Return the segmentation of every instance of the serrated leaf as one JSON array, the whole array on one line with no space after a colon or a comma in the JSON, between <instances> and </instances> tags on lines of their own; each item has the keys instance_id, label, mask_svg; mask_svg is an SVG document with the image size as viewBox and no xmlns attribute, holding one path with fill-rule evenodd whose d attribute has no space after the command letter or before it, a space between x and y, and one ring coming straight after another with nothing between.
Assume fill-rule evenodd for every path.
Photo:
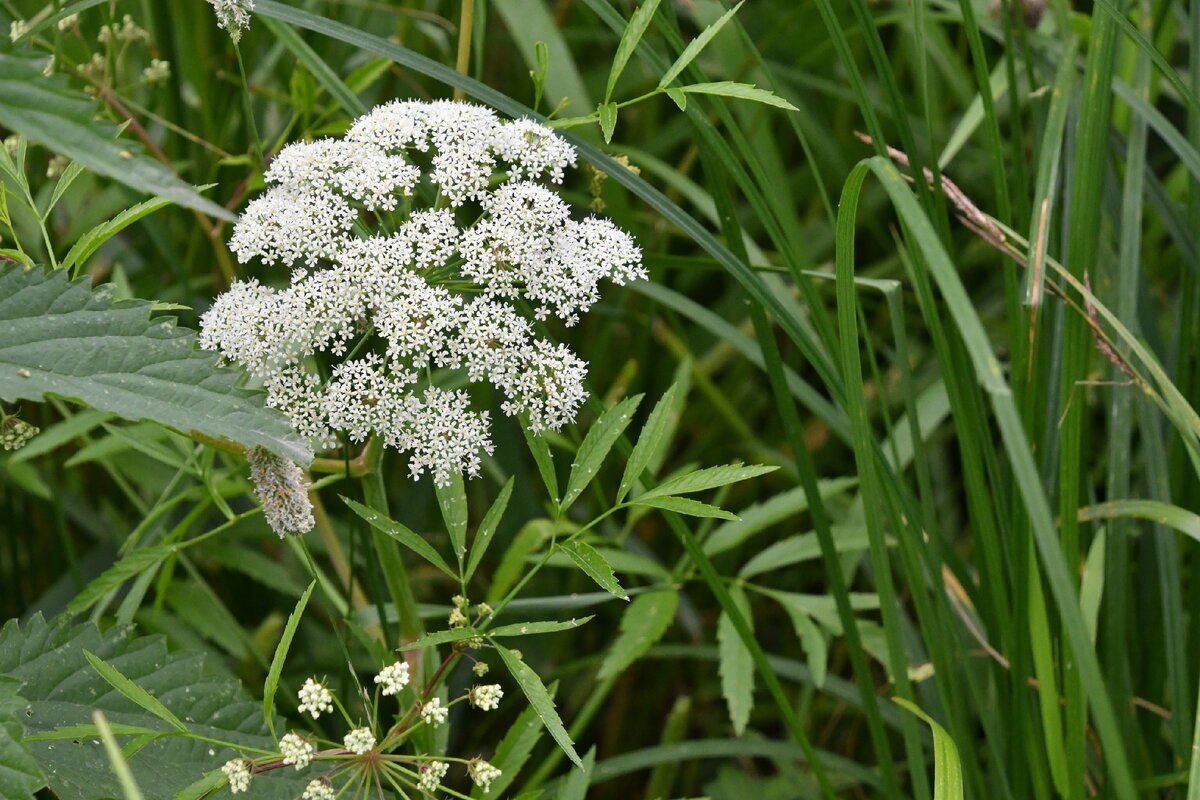
<instances>
[{"instance_id":1,"label":"serrated leaf","mask_svg":"<svg viewBox=\"0 0 1200 800\"><path fill-rule=\"evenodd\" d=\"M802 487L796 487L738 511L739 520L722 525L715 529L704 543L704 552L710 556L723 552L745 542L749 538L771 526L796 517L808 509L809 499ZM818 490L822 499L835 496L857 486L858 478L838 478L818 482Z\"/></svg>"},{"instance_id":2,"label":"serrated leaf","mask_svg":"<svg viewBox=\"0 0 1200 800\"><path fill-rule=\"evenodd\" d=\"M604 680L617 676L643 655L664 636L673 621L679 605L679 593L675 590L640 593L626 608L620 623L620 632L606 654L597 675L599 680Z\"/></svg>"},{"instance_id":3,"label":"serrated leaf","mask_svg":"<svg viewBox=\"0 0 1200 800\"><path fill-rule=\"evenodd\" d=\"M619 402L599 418L592 426L578 449L565 494L560 504L560 509L565 511L579 496L598 471L613 445L631 421L643 395L636 395Z\"/></svg>"},{"instance_id":4,"label":"serrated leaf","mask_svg":"<svg viewBox=\"0 0 1200 800\"><path fill-rule=\"evenodd\" d=\"M115 563L87 585L67 606L68 613L81 615L106 595L119 587L129 579L148 569L155 568L172 552L176 549L174 545L161 545L136 550Z\"/></svg>"},{"instance_id":5,"label":"serrated leaf","mask_svg":"<svg viewBox=\"0 0 1200 800\"><path fill-rule=\"evenodd\" d=\"M712 39L738 11L745 2L742 0L713 23L705 28L696 38L692 40L663 76L658 84L659 88L665 88L692 62L709 43Z\"/></svg>"},{"instance_id":6,"label":"serrated leaf","mask_svg":"<svg viewBox=\"0 0 1200 800\"><path fill-rule=\"evenodd\" d=\"M459 569L461 573L466 552L466 537L468 522L468 507L462 475L456 472L451 475L449 486L435 486L439 509L445 524Z\"/></svg>"},{"instance_id":7,"label":"serrated leaf","mask_svg":"<svg viewBox=\"0 0 1200 800\"><path fill-rule=\"evenodd\" d=\"M566 630L573 630L592 620L594 616L588 616L583 618L566 621L545 621L518 623L497 627L489 630L488 635L492 637L512 637L560 632Z\"/></svg>"},{"instance_id":8,"label":"serrated leaf","mask_svg":"<svg viewBox=\"0 0 1200 800\"><path fill-rule=\"evenodd\" d=\"M612 63L606 87L605 98L606 105L611 99L616 83L650 24L661 0L648 0L633 13L624 31Z\"/></svg>"},{"instance_id":9,"label":"serrated leaf","mask_svg":"<svg viewBox=\"0 0 1200 800\"><path fill-rule=\"evenodd\" d=\"M682 92L712 95L752 101L791 111L798 110L795 106L771 92L754 86L756 85L727 81L693 84L679 88Z\"/></svg>"},{"instance_id":10,"label":"serrated leaf","mask_svg":"<svg viewBox=\"0 0 1200 800\"><path fill-rule=\"evenodd\" d=\"M486 595L488 602L498 602L516 582L524 570L526 558L540 547L543 542L550 538L554 525L549 519L537 518L529 521L521 528L511 542L504 549L504 554L494 573Z\"/></svg>"},{"instance_id":11,"label":"serrated leaf","mask_svg":"<svg viewBox=\"0 0 1200 800\"><path fill-rule=\"evenodd\" d=\"M606 103L599 106L597 110L597 114L602 133L606 144L611 143L618 115L618 106L614 103Z\"/></svg>"},{"instance_id":12,"label":"serrated leaf","mask_svg":"<svg viewBox=\"0 0 1200 800\"><path fill-rule=\"evenodd\" d=\"M762 475L777 470L775 466L731 464L700 469L670 478L637 498L639 502L648 498L692 493L716 488Z\"/></svg>"},{"instance_id":13,"label":"serrated leaf","mask_svg":"<svg viewBox=\"0 0 1200 800\"><path fill-rule=\"evenodd\" d=\"M156 197L142 202L123 211L111 219L97 225L78 239L60 264L60 268L70 270L85 263L95 251L107 241L133 223L166 206L172 204L170 200Z\"/></svg>"},{"instance_id":14,"label":"serrated leaf","mask_svg":"<svg viewBox=\"0 0 1200 800\"><path fill-rule=\"evenodd\" d=\"M670 417L676 388L674 383L662 396L651 412L626 463L626 467L621 480L615 502L620 503L634 487L662 442L669 428Z\"/></svg>"},{"instance_id":15,"label":"serrated leaf","mask_svg":"<svg viewBox=\"0 0 1200 800\"><path fill-rule=\"evenodd\" d=\"M171 725L181 732L187 732L186 726L157 699L146 690L125 676L116 668L86 650L83 655L97 673L116 690L143 708Z\"/></svg>"},{"instance_id":16,"label":"serrated leaf","mask_svg":"<svg viewBox=\"0 0 1200 800\"><path fill-rule=\"evenodd\" d=\"M28 703L19 693L21 683L16 679L0 675L0 797L16 800L32 800L35 793L46 785L45 777L23 739L24 727L19 716Z\"/></svg>"},{"instance_id":17,"label":"serrated leaf","mask_svg":"<svg viewBox=\"0 0 1200 800\"><path fill-rule=\"evenodd\" d=\"M718 619L717 632L720 676L723 696L726 700L734 732L739 736L745 732L754 703L754 666L752 656L727 614L723 612ZM749 602L740 586L731 585L728 590L735 604L752 629L753 623Z\"/></svg>"},{"instance_id":18,"label":"serrated leaf","mask_svg":"<svg viewBox=\"0 0 1200 800\"><path fill-rule=\"evenodd\" d=\"M265 730L260 706L215 660L201 652L168 652L164 637L136 637L128 626L115 627L102 634L93 623L73 626L65 616L48 623L38 615L23 625L11 620L0 632L0 672L25 683L20 692L27 702L20 713L27 732L26 740L64 728L92 724L91 711L102 710L119 736L124 725L159 732L126 757L147 798L170 798L238 753L237 747L271 750L276 746ZM121 797L121 790L98 738L89 737L64 741L56 739L30 742L28 748L46 776L50 791L57 797L102 798ZM235 745L227 748L171 734L174 729L112 688L87 662L84 650L94 654L155 697L194 734ZM293 800L304 789L305 779L282 774L255 784L255 796L273 800Z\"/></svg>"},{"instance_id":19,"label":"serrated leaf","mask_svg":"<svg viewBox=\"0 0 1200 800\"><path fill-rule=\"evenodd\" d=\"M828 648L824 635L810 617L795 604L783 603L783 607L788 614L807 657L807 663L815 685L819 689L823 688L827 672Z\"/></svg>"},{"instance_id":20,"label":"serrated leaf","mask_svg":"<svg viewBox=\"0 0 1200 800\"><path fill-rule=\"evenodd\" d=\"M669 88L665 90L667 95L677 106L681 112L685 112L687 104L687 96L683 91L677 88Z\"/></svg>"},{"instance_id":21,"label":"serrated leaf","mask_svg":"<svg viewBox=\"0 0 1200 800\"><path fill-rule=\"evenodd\" d=\"M463 582L469 582L488 548L507 507L513 489L514 479L510 478L501 491L485 515L476 532L471 545L469 558Z\"/></svg>"},{"instance_id":22,"label":"serrated leaf","mask_svg":"<svg viewBox=\"0 0 1200 800\"><path fill-rule=\"evenodd\" d=\"M688 498L668 496L666 497L640 497L628 502L634 506L647 506L695 517L734 520L738 519L735 515L718 507Z\"/></svg>"},{"instance_id":23,"label":"serrated leaf","mask_svg":"<svg viewBox=\"0 0 1200 800\"><path fill-rule=\"evenodd\" d=\"M580 769L572 770L561 783L554 800L585 800L590 783L595 762L596 749L593 745L584 756Z\"/></svg>"},{"instance_id":24,"label":"serrated leaf","mask_svg":"<svg viewBox=\"0 0 1200 800\"><path fill-rule=\"evenodd\" d=\"M556 709L553 699L535 671L512 651L500 644L493 642L498 654L515 681L522 690L549 733L570 760L578 766L582 766L581 760L574 748L573 742L568 734Z\"/></svg>"},{"instance_id":25,"label":"serrated leaf","mask_svg":"<svg viewBox=\"0 0 1200 800\"><path fill-rule=\"evenodd\" d=\"M399 652L404 652L422 649L463 640L480 636L480 632L472 627L466 627L449 629L433 633L398 648Z\"/></svg>"},{"instance_id":26,"label":"serrated leaf","mask_svg":"<svg viewBox=\"0 0 1200 800\"><path fill-rule=\"evenodd\" d=\"M562 548L581 570L590 577L602 588L621 599L628 600L628 596L617 580L609 563L593 546L579 540L563 544Z\"/></svg>"},{"instance_id":27,"label":"serrated leaf","mask_svg":"<svg viewBox=\"0 0 1200 800\"><path fill-rule=\"evenodd\" d=\"M57 76L48 78L43 75L44 60L0 53L0 125L77 162L91 170L139 191L157 196L225 221L235 221L235 216L220 205L204 197L162 164L142 154L139 145L127 139L118 139L116 126L97 124L98 107L94 99L70 89L65 78Z\"/></svg>"},{"instance_id":28,"label":"serrated leaf","mask_svg":"<svg viewBox=\"0 0 1200 800\"><path fill-rule=\"evenodd\" d=\"M111 301L111 288L90 289L88 278L70 282L65 271L26 270L12 265L0 268L0 399L10 402L22 399L40 401L48 394L83 402L98 410L112 412L132 421L150 420L185 433L252 446L258 445L305 466L312 460L312 448L293 431L285 415L265 407L263 394L238 388L239 374L217 365L217 354L197 350L195 333L177 326L172 318L149 320L150 304L144 301Z\"/></svg>"},{"instance_id":29,"label":"serrated leaf","mask_svg":"<svg viewBox=\"0 0 1200 800\"><path fill-rule=\"evenodd\" d=\"M428 541L407 527L383 514L346 497L340 497L346 505L366 522L378 530L396 540L451 578L457 580L457 575Z\"/></svg>"},{"instance_id":30,"label":"serrated leaf","mask_svg":"<svg viewBox=\"0 0 1200 800\"><path fill-rule=\"evenodd\" d=\"M544 438L531 432L526 425L522 424L522 430L531 454L553 502L558 502L558 494L559 488L552 455Z\"/></svg>"},{"instance_id":31,"label":"serrated leaf","mask_svg":"<svg viewBox=\"0 0 1200 800\"><path fill-rule=\"evenodd\" d=\"M298 625L316 584L315 580L310 583L297 603L288 619L274 654L268 673L264 682L263 703L263 717L273 738L276 736L273 714L275 696L284 664Z\"/></svg>"},{"instance_id":32,"label":"serrated leaf","mask_svg":"<svg viewBox=\"0 0 1200 800\"><path fill-rule=\"evenodd\" d=\"M820 546L815 533L807 533L778 541L760 551L745 563L739 572L739 578L748 579L764 572L818 558L821 554ZM844 552L868 549L869 543L865 524L832 526L832 535L836 552Z\"/></svg>"}]
</instances>

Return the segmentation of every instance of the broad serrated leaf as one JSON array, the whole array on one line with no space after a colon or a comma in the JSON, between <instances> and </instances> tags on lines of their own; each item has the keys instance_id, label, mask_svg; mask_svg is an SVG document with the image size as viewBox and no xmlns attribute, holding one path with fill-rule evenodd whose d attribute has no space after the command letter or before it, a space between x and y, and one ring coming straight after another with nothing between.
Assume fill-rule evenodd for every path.
<instances>
[{"instance_id":1,"label":"broad serrated leaf","mask_svg":"<svg viewBox=\"0 0 1200 800\"><path fill-rule=\"evenodd\" d=\"M461 473L456 472L451 475L449 485L445 486L435 485L439 509L446 527L458 566L461 574L466 553L466 538L468 523L468 507L463 480Z\"/></svg>"},{"instance_id":2,"label":"broad serrated leaf","mask_svg":"<svg viewBox=\"0 0 1200 800\"><path fill-rule=\"evenodd\" d=\"M824 635L813 620L801 609L794 605L784 604L784 608L787 612L807 657L807 664L812 675L814 684L819 689L823 688L827 671L828 653L828 647Z\"/></svg>"},{"instance_id":3,"label":"broad serrated leaf","mask_svg":"<svg viewBox=\"0 0 1200 800\"><path fill-rule=\"evenodd\" d=\"M613 445L629 424L643 395L636 395L618 403L602 415L592 426L578 449L565 494L560 504L560 509L565 510L576 500L598 471Z\"/></svg>"},{"instance_id":4,"label":"broad serrated leaf","mask_svg":"<svg viewBox=\"0 0 1200 800\"><path fill-rule=\"evenodd\" d=\"M305 466L312 460L312 448L293 431L285 416L264 406L264 395L238 387L239 373L218 366L217 354L197 350L195 333L177 326L172 318L149 319L150 303L143 301L112 301L110 286L92 291L87 278L70 282L65 271L46 272L0 265L0 400L41 400L48 394L79 401L134 421L149 420L187 434L251 446L258 445Z\"/></svg>"},{"instance_id":5,"label":"broad serrated leaf","mask_svg":"<svg viewBox=\"0 0 1200 800\"><path fill-rule=\"evenodd\" d=\"M138 190L202 212L216 219L235 221L234 215L218 204L205 198L164 165L142 154L140 145L125 139L117 139L117 127L95 122L99 110L94 99L70 89L64 77L47 77L43 75L44 59L21 57L0 52L0 125L73 160L93 171Z\"/></svg>"},{"instance_id":6,"label":"broad serrated leaf","mask_svg":"<svg viewBox=\"0 0 1200 800\"><path fill-rule=\"evenodd\" d=\"M84 655L91 666L104 680L123 695L181 732L186 732L187 728L180 719L171 712L156 698L145 689L125 676L115 667L85 649Z\"/></svg>"},{"instance_id":7,"label":"broad serrated leaf","mask_svg":"<svg viewBox=\"0 0 1200 800\"><path fill-rule=\"evenodd\" d=\"M690 43L662 77L658 85L660 89L667 87L700 53L709 43L712 39L738 11L745 2L742 0L713 23L707 27L694 39Z\"/></svg>"},{"instance_id":8,"label":"broad serrated leaf","mask_svg":"<svg viewBox=\"0 0 1200 800\"><path fill-rule=\"evenodd\" d=\"M762 475L777 470L774 466L730 464L700 469L667 479L656 487L639 496L636 500L641 501L648 498L692 493L716 488Z\"/></svg>"},{"instance_id":9,"label":"broad serrated leaf","mask_svg":"<svg viewBox=\"0 0 1200 800\"><path fill-rule=\"evenodd\" d=\"M516 623L497 627L489 630L488 635L492 637L513 637L560 632L566 630L573 630L585 624L595 617L588 616L578 619L573 619L566 621L543 621Z\"/></svg>"},{"instance_id":10,"label":"broad serrated leaf","mask_svg":"<svg viewBox=\"0 0 1200 800\"><path fill-rule=\"evenodd\" d=\"M634 487L662 442L668 430L677 385L672 385L662 396L651 412L626 463L626 467L621 480L615 502L620 503Z\"/></svg>"},{"instance_id":11,"label":"broad serrated leaf","mask_svg":"<svg viewBox=\"0 0 1200 800\"><path fill-rule=\"evenodd\" d=\"M46 781L28 746L23 741L24 727L21 721L21 714L29 703L19 694L21 682L13 678L0 675L0 797L16 800L32 800L34 793L46 785Z\"/></svg>"},{"instance_id":12,"label":"broad serrated leaf","mask_svg":"<svg viewBox=\"0 0 1200 800\"><path fill-rule=\"evenodd\" d=\"M662 497L639 497L629 503L631 505L653 507L686 515L704 518L712 518L728 520L737 520L737 516L716 506L687 498L670 496Z\"/></svg>"},{"instance_id":13,"label":"broad serrated leaf","mask_svg":"<svg viewBox=\"0 0 1200 800\"><path fill-rule=\"evenodd\" d=\"M795 106L771 92L757 87L755 85L728 81L696 84L679 87L680 91L690 94L706 94L745 100L756 102L791 111L798 110Z\"/></svg>"},{"instance_id":14,"label":"broad serrated leaf","mask_svg":"<svg viewBox=\"0 0 1200 800\"><path fill-rule=\"evenodd\" d=\"M399 542L451 578L457 580L457 574L425 539L404 525L389 518L383 514L346 497L340 497L347 506L370 525Z\"/></svg>"},{"instance_id":15,"label":"broad serrated leaf","mask_svg":"<svg viewBox=\"0 0 1200 800\"><path fill-rule=\"evenodd\" d=\"M273 738L276 736L273 713L275 696L284 664L297 628L316 584L314 580L308 586L294 608L288 619L276 649L264 684L263 699L263 713L264 719Z\"/></svg>"},{"instance_id":16,"label":"broad serrated leaf","mask_svg":"<svg viewBox=\"0 0 1200 800\"><path fill-rule=\"evenodd\" d=\"M754 703L754 663L749 650L742 640L728 615L723 611L718 620L717 631L720 676L723 696L726 700L734 732L740 736L745 732ZM735 604L749 625L753 626L750 605L741 586L731 585L728 590Z\"/></svg>"},{"instance_id":17,"label":"broad serrated leaf","mask_svg":"<svg viewBox=\"0 0 1200 800\"><path fill-rule=\"evenodd\" d=\"M522 424L522 430L531 454L553 502L557 503L559 488L552 455L545 438L530 431L526 425Z\"/></svg>"},{"instance_id":18,"label":"broad serrated leaf","mask_svg":"<svg viewBox=\"0 0 1200 800\"><path fill-rule=\"evenodd\" d=\"M107 241L133 223L166 206L172 204L170 200L155 197L127 209L114 217L94 227L77 240L59 266L63 269L70 270L86 263L92 254Z\"/></svg>"},{"instance_id":19,"label":"broad serrated leaf","mask_svg":"<svg viewBox=\"0 0 1200 800\"><path fill-rule=\"evenodd\" d=\"M577 540L563 544L562 548L581 570L591 578L602 588L621 599L628 600L628 596L617 580L610 565L600 552L590 545L581 541Z\"/></svg>"},{"instance_id":20,"label":"broad serrated leaf","mask_svg":"<svg viewBox=\"0 0 1200 800\"><path fill-rule=\"evenodd\" d=\"M497 747L495 754L489 761L502 773L490 786L486 797L505 797L505 791L517 778L521 769L528 760L534 748L541 739L544 727L534 708L530 706L523 710ZM486 796L482 787L477 785L472 788L471 797L481 800ZM556 692L557 682L547 689L552 698Z\"/></svg>"},{"instance_id":21,"label":"broad serrated leaf","mask_svg":"<svg viewBox=\"0 0 1200 800\"><path fill-rule=\"evenodd\" d=\"M606 144L611 143L615 128L618 116L618 106L614 103L606 103L599 106L597 110L597 114L603 137Z\"/></svg>"},{"instance_id":22,"label":"broad serrated leaf","mask_svg":"<svg viewBox=\"0 0 1200 800\"><path fill-rule=\"evenodd\" d=\"M660 0L648 0L633 13L624 31L613 61L606 86L605 99L606 104L610 101L617 82L633 53L649 26L658 7Z\"/></svg>"},{"instance_id":23,"label":"broad serrated leaf","mask_svg":"<svg viewBox=\"0 0 1200 800\"><path fill-rule=\"evenodd\" d=\"M661 639L673 621L679 604L679 594L677 590L650 592L636 596L625 610L620 623L620 632L606 654L597 675L599 680L604 680L617 676L631 665Z\"/></svg>"},{"instance_id":24,"label":"broad serrated leaf","mask_svg":"<svg viewBox=\"0 0 1200 800\"><path fill-rule=\"evenodd\" d=\"M485 515L476 532L471 544L469 558L463 582L469 582L492 541L498 526L507 508L514 484L514 479L510 478L501 491Z\"/></svg>"},{"instance_id":25,"label":"broad serrated leaf","mask_svg":"<svg viewBox=\"0 0 1200 800\"><path fill-rule=\"evenodd\" d=\"M526 697L551 736L572 762L578 766L582 766L581 760L577 753L557 711L552 697L535 671L512 651L500 644L492 642L504 664Z\"/></svg>"},{"instance_id":26,"label":"broad serrated leaf","mask_svg":"<svg viewBox=\"0 0 1200 800\"><path fill-rule=\"evenodd\" d=\"M24 682L20 695L27 701L21 712L29 748L55 796L85 799L121 797L121 789L98 737L29 741L62 728L93 724L91 713L99 708L111 722L115 735L135 728L161 732L126 750L132 772L148 798L171 798L237 754L238 750L171 734L175 729L115 690L89 665L83 651L87 650L155 697L195 735L232 743L238 747L272 750L275 746L263 723L260 706L218 663L205 653L168 653L164 637L135 637L130 627L116 627L102 634L92 623L73 627L65 616L48 623L38 615L22 626L12 620L0 632L0 672ZM254 796L274 800L295 800L307 780L281 773L255 783Z\"/></svg>"},{"instance_id":27,"label":"broad serrated leaf","mask_svg":"<svg viewBox=\"0 0 1200 800\"><path fill-rule=\"evenodd\" d=\"M460 628L454 628L436 632L404 645L398 648L399 652L405 652L454 642L481 636L480 632L472 627L468 626Z\"/></svg>"}]
</instances>

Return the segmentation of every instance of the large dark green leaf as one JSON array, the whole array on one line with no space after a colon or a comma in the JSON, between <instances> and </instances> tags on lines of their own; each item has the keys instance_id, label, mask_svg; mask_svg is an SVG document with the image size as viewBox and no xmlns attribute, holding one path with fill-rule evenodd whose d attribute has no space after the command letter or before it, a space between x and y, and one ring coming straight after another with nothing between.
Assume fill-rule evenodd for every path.
<instances>
[{"instance_id":1,"label":"large dark green leaf","mask_svg":"<svg viewBox=\"0 0 1200 800\"><path fill-rule=\"evenodd\" d=\"M45 272L12 266L0 269L0 401L41 400L48 394L79 401L130 420L151 420L184 433L251 446L258 445L305 465L313 458L310 447L293 432L285 416L264 407L262 396L239 388L237 372L217 367L217 356L197 349L195 335L169 318L149 319L151 304L144 301L113 301L105 287L92 291L86 279L69 282L65 271Z\"/></svg>"},{"instance_id":2,"label":"large dark green leaf","mask_svg":"<svg viewBox=\"0 0 1200 800\"><path fill-rule=\"evenodd\" d=\"M45 778L26 745L22 742L23 728L19 714L27 707L27 702L18 693L21 684L17 679L0 677L0 796L15 799L32 798L34 793L45 785Z\"/></svg>"},{"instance_id":3,"label":"large dark green leaf","mask_svg":"<svg viewBox=\"0 0 1200 800\"><path fill-rule=\"evenodd\" d=\"M98 106L91 98L69 89L62 78L48 78L43 75L44 58L31 59L0 52L0 125L73 160L93 171L136 189L202 212L216 218L232 221L235 217L220 205L203 197L164 165L142 154L138 145L126 138L118 139L116 126L95 121Z\"/></svg>"},{"instance_id":4,"label":"large dark green leaf","mask_svg":"<svg viewBox=\"0 0 1200 800\"><path fill-rule=\"evenodd\" d=\"M126 626L102 634L94 624L72 626L64 616L48 622L37 616L22 627L12 620L0 632L0 674L22 682L21 695L26 700L18 719L24 726L26 743L55 795L64 798L102 798L123 796L99 736L90 731L93 710L102 710L118 735L136 729L162 733L127 758L145 796L166 799L238 754L237 750L174 735L171 726L117 691L87 662L85 651L92 652L157 700L184 723L191 733L252 748L273 749L260 708L233 677L202 653L168 653L163 637L138 637ZM304 777L275 772L254 779L253 797L294 798L302 789Z\"/></svg>"}]
</instances>

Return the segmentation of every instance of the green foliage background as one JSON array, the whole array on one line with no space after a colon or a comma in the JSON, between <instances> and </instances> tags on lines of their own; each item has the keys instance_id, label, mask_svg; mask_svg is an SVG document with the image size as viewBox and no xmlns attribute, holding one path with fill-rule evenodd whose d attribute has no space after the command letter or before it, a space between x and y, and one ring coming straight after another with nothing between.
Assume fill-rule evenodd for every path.
<instances>
[{"instance_id":1,"label":"green foliage background","mask_svg":"<svg viewBox=\"0 0 1200 800\"><path fill-rule=\"evenodd\" d=\"M113 284L104 297L152 299L189 327L232 277L272 275L230 257L228 221L261 186L261 155L293 140L340 134L357 113L395 97L448 98L456 89L509 115L537 112L601 120L568 128L582 155L564 190L577 207L599 206L642 244L652 281L616 289L565 338L590 362L591 405L577 425L547 439L563 488L577 448L606 407L635 394L648 398L592 484L581 487L565 518L580 524L611 507L639 430L663 394L663 446L647 463L658 478L737 460L780 469L699 496L741 517L733 521L640 510L608 520L591 538L633 600L625 605L574 566L591 554L557 553L512 607L515 620L596 616L577 630L520 640L523 658L554 691L559 713L591 771L573 770L513 689L499 713L452 728L454 751L509 754L502 796L783 798L800 797L1198 797L1200 469L1200 1L1132 0L989 2L982 0L748 0L675 83L741 82L772 91L796 110L725 96L656 97L601 111L651 91L688 42L730 8L718 0L661 2L613 88L609 72L634 7L622 0L474 0L467 76L455 73L462 2L430 0L263 1L242 43L248 102L235 49L202 0L0 1L0 17L45 23L19 42L0 41L0 129L30 140L24 172L3 175L6 197L28 193L48 229L11 199L0 232L0 270L25 260ZM0 454L0 613L12 622L0 642L0 706L0 765L20 769L21 703L38 693L10 648L67 611L111 634L129 624L180 659L201 657L259 694L287 618L311 578L300 544L276 539L256 513L242 459L179 421L118 409L54 386L48 403L23 392L20 415L44 431L19 452ZM366 494L323 464L325 532L305 538L317 567L341 596L315 595L290 646L279 698L315 673L349 694L348 661L364 676L379 668L373 630L397 645L393 584L400 560L425 627L441 629L456 584L408 551L391 550L337 495L382 508L445 555L452 542L429 482L411 483L393 453ZM496 455L465 488L473 532L511 476L511 499L469 590L472 600L499 600L543 552L557 496L517 423L494 412ZM149 32L148 41L105 48L95 33L128 14ZM0 397L17 401L6 335L1 322ZM165 84L140 79L153 57L172 65ZM58 31L53 18L82 7L79 33ZM45 178L55 152L86 168ZM108 80L78 73L99 52ZM217 756L193 758L196 780L221 762ZM169 204L117 216L152 195ZM242 409L273 437L279 422Z\"/></svg>"}]
</instances>

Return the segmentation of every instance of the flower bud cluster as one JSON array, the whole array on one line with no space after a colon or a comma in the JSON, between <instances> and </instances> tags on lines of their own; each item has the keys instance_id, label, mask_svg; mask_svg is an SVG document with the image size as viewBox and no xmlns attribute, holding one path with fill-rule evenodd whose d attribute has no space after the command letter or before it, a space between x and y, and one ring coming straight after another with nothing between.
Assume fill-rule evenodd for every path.
<instances>
[{"instance_id":1,"label":"flower bud cluster","mask_svg":"<svg viewBox=\"0 0 1200 800\"><path fill-rule=\"evenodd\" d=\"M408 455L413 478L429 472L440 486L455 473L477 474L482 454L493 452L489 421L465 389L437 386L445 371L457 371L470 384L488 382L500 392L503 413L526 416L532 430L557 429L573 419L585 396L586 363L566 347L539 337L533 323L555 318L570 326L598 299L602 280L622 284L646 277L639 249L629 235L602 218L572 219L569 208L552 188L575 161L575 150L551 130L530 120L503 121L486 108L466 103L399 101L382 105L355 122L345 137L289 145L275 158L265 176L270 189L248 205L229 243L243 264L254 259L291 268L291 284L279 290L252 279L235 283L202 317L202 345L245 367L266 389L269 403L289 415L297 431L325 448L378 436L385 444Z\"/></svg>"}]
</instances>

